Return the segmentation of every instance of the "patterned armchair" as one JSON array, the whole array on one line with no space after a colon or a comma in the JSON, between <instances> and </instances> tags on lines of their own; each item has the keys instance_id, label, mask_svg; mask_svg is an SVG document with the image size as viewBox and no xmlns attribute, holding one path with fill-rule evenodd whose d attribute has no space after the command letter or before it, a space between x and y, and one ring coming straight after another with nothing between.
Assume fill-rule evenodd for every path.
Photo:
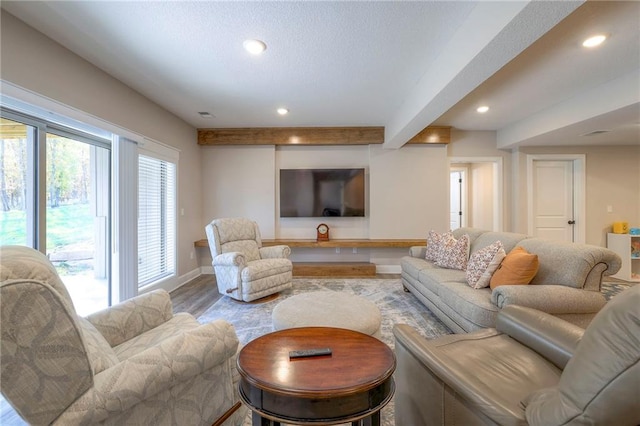
<instances>
[{"instance_id":1,"label":"patterned armchair","mask_svg":"<svg viewBox=\"0 0 640 426\"><path fill-rule=\"evenodd\" d=\"M232 325L223 320L201 325L190 315L184 313L173 315L171 301L167 292L159 290L139 296L84 318L77 315L67 290L46 256L30 248L18 246L0 247L0 340L1 391L5 398L28 423L35 425L54 424L167 425L172 424L197 425L226 424L241 425L247 409L240 407L237 393L235 364L238 340Z\"/></svg>"},{"instance_id":2,"label":"patterned armchair","mask_svg":"<svg viewBox=\"0 0 640 426\"><path fill-rule=\"evenodd\" d=\"M214 220L205 227L212 258L212 263L216 276L218 288L220 293L242 301L249 302L281 291L291 287L292 273L292 263L288 258L291 249L285 245L262 247L262 243L259 228L256 222L243 218L223 218Z\"/></svg>"}]
</instances>

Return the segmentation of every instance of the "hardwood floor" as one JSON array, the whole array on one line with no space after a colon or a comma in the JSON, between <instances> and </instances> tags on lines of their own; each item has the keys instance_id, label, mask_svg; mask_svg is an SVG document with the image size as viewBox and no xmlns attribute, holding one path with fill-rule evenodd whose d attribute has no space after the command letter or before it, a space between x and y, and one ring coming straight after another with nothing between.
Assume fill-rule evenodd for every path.
<instances>
[{"instance_id":1,"label":"hardwood floor","mask_svg":"<svg viewBox=\"0 0 640 426\"><path fill-rule=\"evenodd\" d=\"M197 318L209 308L213 304L223 296L218 291L215 275L212 274L208 275L201 275L173 291L170 294L173 306L174 313L185 312L189 313Z\"/></svg>"}]
</instances>

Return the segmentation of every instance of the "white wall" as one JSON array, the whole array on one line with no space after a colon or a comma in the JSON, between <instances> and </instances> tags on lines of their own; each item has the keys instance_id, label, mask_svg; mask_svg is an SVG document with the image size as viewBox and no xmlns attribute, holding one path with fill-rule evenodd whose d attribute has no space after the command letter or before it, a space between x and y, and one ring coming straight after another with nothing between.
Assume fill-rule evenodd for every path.
<instances>
[{"instance_id":1,"label":"white wall","mask_svg":"<svg viewBox=\"0 0 640 426\"><path fill-rule=\"evenodd\" d=\"M397 150L387 150L373 144L370 148L370 238L425 238L430 228L445 232L449 226L449 170L446 145L407 145Z\"/></svg>"},{"instance_id":2,"label":"white wall","mask_svg":"<svg viewBox=\"0 0 640 426\"><path fill-rule=\"evenodd\" d=\"M202 182L203 194L201 234L204 237L204 226L215 218L230 217L246 217L256 221L259 225L262 237L269 239L275 238L275 153L274 146L236 146L208 147L202 146L201 151Z\"/></svg>"},{"instance_id":3,"label":"white wall","mask_svg":"<svg viewBox=\"0 0 640 426\"><path fill-rule=\"evenodd\" d=\"M493 164L489 163L473 163L469 165L470 203L470 226L482 229L493 229L494 219L494 214L493 197L494 187ZM485 194L491 194L491 196L485 196Z\"/></svg>"}]
</instances>

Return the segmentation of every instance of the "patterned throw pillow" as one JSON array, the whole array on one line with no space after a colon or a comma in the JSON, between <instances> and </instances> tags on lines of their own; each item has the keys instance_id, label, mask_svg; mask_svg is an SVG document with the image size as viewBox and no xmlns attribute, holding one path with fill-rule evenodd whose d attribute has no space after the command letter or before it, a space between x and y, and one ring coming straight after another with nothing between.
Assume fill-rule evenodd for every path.
<instances>
[{"instance_id":1,"label":"patterned throw pillow","mask_svg":"<svg viewBox=\"0 0 640 426\"><path fill-rule=\"evenodd\" d=\"M452 236L451 231L441 234L431 229L428 234L427 241L426 254L425 259L430 261L434 261L439 257L439 253L441 248L442 242L445 237Z\"/></svg>"},{"instance_id":2,"label":"patterned throw pillow","mask_svg":"<svg viewBox=\"0 0 640 426\"><path fill-rule=\"evenodd\" d=\"M435 261L436 265L444 268L453 269L466 270L467 266L470 241L468 234L462 235L457 241L453 235L449 233L448 235L445 234L441 242L441 248Z\"/></svg>"},{"instance_id":3,"label":"patterned throw pillow","mask_svg":"<svg viewBox=\"0 0 640 426\"><path fill-rule=\"evenodd\" d=\"M506 255L503 245L501 241L497 241L492 244L477 251L470 256L467 266L466 275L467 282L472 288L477 289L488 287L492 276Z\"/></svg>"}]
</instances>

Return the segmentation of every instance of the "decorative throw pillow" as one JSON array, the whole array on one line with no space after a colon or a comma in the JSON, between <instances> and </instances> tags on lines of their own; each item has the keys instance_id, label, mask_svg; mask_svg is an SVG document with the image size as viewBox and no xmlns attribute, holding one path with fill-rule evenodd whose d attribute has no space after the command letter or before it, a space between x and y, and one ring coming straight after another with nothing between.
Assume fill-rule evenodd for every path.
<instances>
[{"instance_id":1,"label":"decorative throw pillow","mask_svg":"<svg viewBox=\"0 0 640 426\"><path fill-rule=\"evenodd\" d=\"M534 279L539 267L538 255L528 253L523 247L517 246L510 252L506 256L498 268L493 275L490 281L490 287L493 289L501 285L527 285Z\"/></svg>"},{"instance_id":2,"label":"decorative throw pillow","mask_svg":"<svg viewBox=\"0 0 640 426\"><path fill-rule=\"evenodd\" d=\"M444 268L453 269L465 270L467 266L470 240L468 235L462 235L457 241L451 233L444 235L441 242L441 248L435 261L436 265Z\"/></svg>"},{"instance_id":3,"label":"decorative throw pillow","mask_svg":"<svg viewBox=\"0 0 640 426\"><path fill-rule=\"evenodd\" d=\"M492 244L477 251L470 256L467 266L466 275L467 282L472 288L477 289L488 287L492 276L505 257L506 253L501 241L497 241Z\"/></svg>"},{"instance_id":4,"label":"decorative throw pillow","mask_svg":"<svg viewBox=\"0 0 640 426\"><path fill-rule=\"evenodd\" d=\"M425 259L431 261L435 261L439 256L439 252L441 248L443 237L451 235L452 237L452 232L446 232L441 234L431 229L428 234L426 252Z\"/></svg>"}]
</instances>

